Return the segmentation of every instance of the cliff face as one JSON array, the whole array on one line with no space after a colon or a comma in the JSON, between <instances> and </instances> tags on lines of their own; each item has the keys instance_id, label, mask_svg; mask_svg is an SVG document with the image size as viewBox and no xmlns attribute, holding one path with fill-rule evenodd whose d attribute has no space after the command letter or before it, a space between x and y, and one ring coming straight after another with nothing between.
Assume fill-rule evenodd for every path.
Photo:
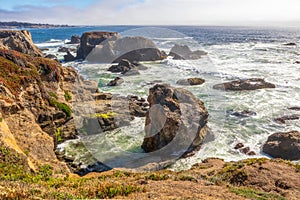
<instances>
[{"instance_id":1,"label":"cliff face","mask_svg":"<svg viewBox=\"0 0 300 200\"><path fill-rule=\"evenodd\" d=\"M42 53L33 43L30 32L26 30L19 31L5 30L0 32L0 48L3 49L13 50L26 54L34 56L39 56L40 58L43 54Z\"/></svg>"},{"instance_id":2,"label":"cliff face","mask_svg":"<svg viewBox=\"0 0 300 200\"><path fill-rule=\"evenodd\" d=\"M70 126L72 119L71 106L70 102L72 96L71 92L72 86L77 76L76 70L69 68L64 68L58 62L48 59L40 57L38 48L33 45L29 32L19 31L5 31L0 33L0 38L4 35L9 37L6 39L0 39L0 66L0 144L15 151L19 155L24 157L29 167L33 170L37 170L39 166L47 164L52 166L54 170L63 173L68 173L69 171L65 163L59 161L54 152L54 146L65 138L76 138L75 129ZM66 129L68 136L64 135L61 130ZM23 49L22 45L31 45ZM22 36L22 40L19 40L18 36ZM26 38L26 43L21 42ZM12 43L6 43L8 39Z\"/></svg>"}]
</instances>

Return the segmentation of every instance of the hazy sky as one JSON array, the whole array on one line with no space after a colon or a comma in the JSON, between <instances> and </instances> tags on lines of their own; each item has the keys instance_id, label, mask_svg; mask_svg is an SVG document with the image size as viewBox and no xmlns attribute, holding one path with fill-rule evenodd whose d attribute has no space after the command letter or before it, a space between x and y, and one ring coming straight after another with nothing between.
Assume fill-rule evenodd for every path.
<instances>
[{"instance_id":1,"label":"hazy sky","mask_svg":"<svg viewBox=\"0 0 300 200\"><path fill-rule=\"evenodd\" d=\"M300 0L0 0L0 21L20 21L44 23L64 24L85 25L119 25L123 24L130 25L138 24L145 25L289 25L300 26Z\"/></svg>"}]
</instances>

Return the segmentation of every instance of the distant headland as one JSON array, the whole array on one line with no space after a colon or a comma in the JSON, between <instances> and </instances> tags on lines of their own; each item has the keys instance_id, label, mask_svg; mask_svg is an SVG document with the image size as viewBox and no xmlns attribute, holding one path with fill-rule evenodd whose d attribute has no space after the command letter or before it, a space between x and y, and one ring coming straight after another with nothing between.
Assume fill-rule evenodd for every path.
<instances>
[{"instance_id":1,"label":"distant headland","mask_svg":"<svg viewBox=\"0 0 300 200\"><path fill-rule=\"evenodd\" d=\"M74 27L76 26L65 25L47 24L37 23L19 22L15 21L9 22L1 22L0 20L0 29L13 29L30 28L52 28L69 27Z\"/></svg>"}]
</instances>

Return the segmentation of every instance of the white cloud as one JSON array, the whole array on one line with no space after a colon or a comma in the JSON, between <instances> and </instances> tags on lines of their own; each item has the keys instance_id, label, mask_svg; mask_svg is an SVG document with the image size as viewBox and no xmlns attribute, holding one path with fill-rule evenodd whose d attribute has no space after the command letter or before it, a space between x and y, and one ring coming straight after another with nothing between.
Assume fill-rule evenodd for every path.
<instances>
[{"instance_id":1,"label":"white cloud","mask_svg":"<svg viewBox=\"0 0 300 200\"><path fill-rule=\"evenodd\" d=\"M62 24L85 24L89 25L116 24L152 24L157 25L174 24L213 25L241 25L274 22L282 23L288 21L295 21L300 22L300 17L299 12L300 4L300 0L221 0L143 0L103 0L81 9L70 6L58 6L45 8L37 7L28 7L9 12L0 11L0 20L15 20L37 22L42 22Z\"/></svg>"}]
</instances>

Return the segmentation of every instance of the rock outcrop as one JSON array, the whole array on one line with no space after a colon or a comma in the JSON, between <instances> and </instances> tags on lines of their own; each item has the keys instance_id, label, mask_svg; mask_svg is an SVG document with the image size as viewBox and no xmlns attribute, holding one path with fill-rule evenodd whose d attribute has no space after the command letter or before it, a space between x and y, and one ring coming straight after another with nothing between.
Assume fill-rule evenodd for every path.
<instances>
[{"instance_id":1,"label":"rock outcrop","mask_svg":"<svg viewBox=\"0 0 300 200\"><path fill-rule=\"evenodd\" d=\"M43 53L34 45L30 32L25 30L20 31L12 30L4 30L0 31L0 48L9 50L13 50L17 51L21 53L28 54L28 55L42 57Z\"/></svg>"},{"instance_id":2,"label":"rock outcrop","mask_svg":"<svg viewBox=\"0 0 300 200\"><path fill-rule=\"evenodd\" d=\"M96 45L98 45L104 43L108 44L110 40L114 41L115 40L121 37L120 36L118 33L114 32L86 32L84 33L83 33L80 39L80 45L77 51L77 59L85 59Z\"/></svg>"},{"instance_id":3,"label":"rock outcrop","mask_svg":"<svg viewBox=\"0 0 300 200\"><path fill-rule=\"evenodd\" d=\"M267 82L263 79L259 78L249 78L251 79L240 80L219 84L213 86L214 89L234 91L249 90L254 90L266 88L274 88L276 87L274 84Z\"/></svg>"},{"instance_id":4,"label":"rock outcrop","mask_svg":"<svg viewBox=\"0 0 300 200\"><path fill-rule=\"evenodd\" d=\"M75 60L77 58L71 54L69 50L66 52L68 54L64 55L64 61L66 62L70 62Z\"/></svg>"},{"instance_id":5,"label":"rock outcrop","mask_svg":"<svg viewBox=\"0 0 300 200\"><path fill-rule=\"evenodd\" d=\"M156 85L150 89L150 93L147 101L150 103L150 108L146 116L146 125L145 130L146 134L142 146L145 152L153 152L161 149L167 146L169 146L175 154L179 152L184 153L190 152L196 149L198 149L204 140L207 130L206 124L207 124L208 113L201 100L200 100L187 90L179 88L174 88L168 85Z\"/></svg>"},{"instance_id":6,"label":"rock outcrop","mask_svg":"<svg viewBox=\"0 0 300 200\"><path fill-rule=\"evenodd\" d=\"M127 37L119 39L106 41L96 46L86 58L87 61L93 62L116 63L120 62L122 59L126 59L131 62L138 61L152 61L161 60L166 58L166 54L158 49L154 43L149 39L141 37Z\"/></svg>"},{"instance_id":7,"label":"rock outcrop","mask_svg":"<svg viewBox=\"0 0 300 200\"><path fill-rule=\"evenodd\" d=\"M176 60L194 60L199 59L208 53L200 50L193 51L186 45L181 45L175 44L170 51L169 56L171 56Z\"/></svg>"},{"instance_id":8,"label":"rock outcrop","mask_svg":"<svg viewBox=\"0 0 300 200\"><path fill-rule=\"evenodd\" d=\"M263 146L263 152L264 152L274 158L280 158L290 160L299 160L300 158L300 132L296 131L290 131L292 132L280 133L276 133L271 135Z\"/></svg>"},{"instance_id":9,"label":"rock outcrop","mask_svg":"<svg viewBox=\"0 0 300 200\"><path fill-rule=\"evenodd\" d=\"M66 44L79 44L81 40L80 37L81 36L76 35L72 35L71 37L71 41Z\"/></svg>"},{"instance_id":10,"label":"rock outcrop","mask_svg":"<svg viewBox=\"0 0 300 200\"><path fill-rule=\"evenodd\" d=\"M206 80L199 78L190 78L186 79L182 79L177 81L176 84L181 85L201 85L206 82L204 81Z\"/></svg>"}]
</instances>

